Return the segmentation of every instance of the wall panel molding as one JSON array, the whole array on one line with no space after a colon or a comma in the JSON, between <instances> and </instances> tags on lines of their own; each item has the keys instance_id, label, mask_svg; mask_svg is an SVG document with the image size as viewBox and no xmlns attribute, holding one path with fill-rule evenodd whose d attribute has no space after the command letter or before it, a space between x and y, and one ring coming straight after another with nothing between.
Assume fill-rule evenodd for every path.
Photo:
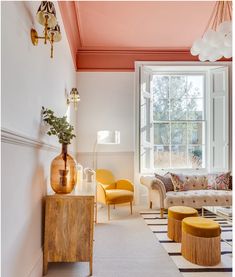
<instances>
[{"instance_id":1,"label":"wall panel molding","mask_svg":"<svg viewBox=\"0 0 235 277\"><path fill-rule=\"evenodd\" d=\"M60 148L61 147L57 146L43 142L43 141L33 138L27 135L21 133L17 131L12 130L5 128L1 128L1 142L11 144L18 145L35 148L39 148L44 150L48 150L58 152L58 151Z\"/></svg>"}]
</instances>

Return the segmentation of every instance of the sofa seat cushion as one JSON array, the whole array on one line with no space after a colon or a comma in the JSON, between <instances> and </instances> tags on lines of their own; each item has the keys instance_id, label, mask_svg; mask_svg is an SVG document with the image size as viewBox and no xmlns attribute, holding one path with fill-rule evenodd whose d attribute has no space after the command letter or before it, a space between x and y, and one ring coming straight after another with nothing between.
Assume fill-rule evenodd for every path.
<instances>
[{"instance_id":1,"label":"sofa seat cushion","mask_svg":"<svg viewBox=\"0 0 235 277\"><path fill-rule=\"evenodd\" d=\"M130 191L126 190L116 189L112 189L114 190L108 189L110 190L106 190L106 199L108 204L115 204L121 203L130 202L134 199L133 198L134 193Z\"/></svg>"},{"instance_id":2,"label":"sofa seat cushion","mask_svg":"<svg viewBox=\"0 0 235 277\"><path fill-rule=\"evenodd\" d=\"M190 191L172 192L171 191L166 193L166 197L164 201L164 205L166 209L167 208L173 206L187 206L195 208L200 208L203 206L231 206L232 204L232 191L218 190L188 190Z\"/></svg>"}]
</instances>

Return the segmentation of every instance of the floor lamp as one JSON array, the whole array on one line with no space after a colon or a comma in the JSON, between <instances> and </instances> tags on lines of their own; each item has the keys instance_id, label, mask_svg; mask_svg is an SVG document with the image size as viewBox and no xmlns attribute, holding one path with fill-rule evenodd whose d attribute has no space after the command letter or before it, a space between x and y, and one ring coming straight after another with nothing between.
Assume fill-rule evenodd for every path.
<instances>
[{"instance_id":1,"label":"floor lamp","mask_svg":"<svg viewBox=\"0 0 235 277\"><path fill-rule=\"evenodd\" d=\"M97 137L94 145L93 154L93 169L96 170L97 168L97 145L107 145L120 144L120 133L119 131L101 130L99 131L97 131Z\"/></svg>"}]
</instances>

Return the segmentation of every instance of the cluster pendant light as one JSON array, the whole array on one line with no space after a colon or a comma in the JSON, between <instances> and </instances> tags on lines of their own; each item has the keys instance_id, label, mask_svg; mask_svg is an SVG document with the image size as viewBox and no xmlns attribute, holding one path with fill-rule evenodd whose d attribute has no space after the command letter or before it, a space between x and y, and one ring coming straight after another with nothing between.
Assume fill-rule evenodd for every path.
<instances>
[{"instance_id":1,"label":"cluster pendant light","mask_svg":"<svg viewBox=\"0 0 235 277\"><path fill-rule=\"evenodd\" d=\"M213 62L218 60L223 57L228 59L232 57L232 2L228 1L217 1L214 8L205 31L202 38L198 39L194 42L192 47L190 51L193 56L198 56L200 61L209 61Z\"/></svg>"}]
</instances>

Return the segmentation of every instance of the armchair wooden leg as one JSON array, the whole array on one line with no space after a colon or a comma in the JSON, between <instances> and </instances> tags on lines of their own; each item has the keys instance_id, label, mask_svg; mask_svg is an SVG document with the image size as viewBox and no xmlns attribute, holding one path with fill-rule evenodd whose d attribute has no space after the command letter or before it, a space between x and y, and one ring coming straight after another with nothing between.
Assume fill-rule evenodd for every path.
<instances>
[{"instance_id":1,"label":"armchair wooden leg","mask_svg":"<svg viewBox=\"0 0 235 277\"><path fill-rule=\"evenodd\" d=\"M160 214L161 218L163 218L164 212L164 208L161 208L160 210Z\"/></svg>"},{"instance_id":2,"label":"armchair wooden leg","mask_svg":"<svg viewBox=\"0 0 235 277\"><path fill-rule=\"evenodd\" d=\"M130 202L130 207L131 213L132 215L132 202Z\"/></svg>"},{"instance_id":3,"label":"armchair wooden leg","mask_svg":"<svg viewBox=\"0 0 235 277\"><path fill-rule=\"evenodd\" d=\"M113 207L115 210L115 203Z\"/></svg>"},{"instance_id":4,"label":"armchair wooden leg","mask_svg":"<svg viewBox=\"0 0 235 277\"><path fill-rule=\"evenodd\" d=\"M150 209L152 209L152 201L150 201Z\"/></svg>"},{"instance_id":5,"label":"armchair wooden leg","mask_svg":"<svg viewBox=\"0 0 235 277\"><path fill-rule=\"evenodd\" d=\"M110 220L110 205L108 203L108 220Z\"/></svg>"}]
</instances>

